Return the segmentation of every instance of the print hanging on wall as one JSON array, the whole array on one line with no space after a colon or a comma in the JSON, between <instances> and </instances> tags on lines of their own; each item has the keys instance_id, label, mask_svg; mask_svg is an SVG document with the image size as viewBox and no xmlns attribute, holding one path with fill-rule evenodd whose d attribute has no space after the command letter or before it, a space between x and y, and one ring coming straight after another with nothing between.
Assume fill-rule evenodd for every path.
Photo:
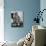
<instances>
[{"instance_id":1,"label":"print hanging on wall","mask_svg":"<svg viewBox=\"0 0 46 46\"><path fill-rule=\"evenodd\" d=\"M23 27L23 20L24 22L23 18L24 19L23 15L24 17L23 11L11 11L11 27Z\"/></svg>"}]
</instances>

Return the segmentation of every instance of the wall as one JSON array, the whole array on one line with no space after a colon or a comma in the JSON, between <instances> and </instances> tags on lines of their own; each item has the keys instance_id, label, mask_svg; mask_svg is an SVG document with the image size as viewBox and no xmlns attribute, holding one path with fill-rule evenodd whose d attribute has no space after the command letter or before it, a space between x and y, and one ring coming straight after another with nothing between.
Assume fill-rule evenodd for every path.
<instances>
[{"instance_id":1,"label":"wall","mask_svg":"<svg viewBox=\"0 0 46 46\"><path fill-rule=\"evenodd\" d=\"M43 12L42 18L43 16L43 23L41 20L40 25L41 25L46 27L46 19L45 21L46 17L46 10ZM46 9L46 4L46 0L41 0L40 3L40 7L41 11L44 9Z\"/></svg>"},{"instance_id":2,"label":"wall","mask_svg":"<svg viewBox=\"0 0 46 46\"><path fill-rule=\"evenodd\" d=\"M32 21L34 17L36 17L35 11L36 12L38 12L40 8L40 0L4 0L5 4L4 2L5 7L4 8L4 30L5 40L10 41L17 41L21 38L25 36L30 30L31 32L32 25ZM24 11L24 27L18 28L12 28L11 25L11 15L10 14L12 10L20 10Z\"/></svg>"},{"instance_id":3,"label":"wall","mask_svg":"<svg viewBox=\"0 0 46 46\"><path fill-rule=\"evenodd\" d=\"M4 41L4 9L1 5L0 10L0 42Z\"/></svg>"},{"instance_id":4,"label":"wall","mask_svg":"<svg viewBox=\"0 0 46 46\"><path fill-rule=\"evenodd\" d=\"M3 1L5 0L0 0L0 42L3 42L4 40L4 2Z\"/></svg>"}]
</instances>

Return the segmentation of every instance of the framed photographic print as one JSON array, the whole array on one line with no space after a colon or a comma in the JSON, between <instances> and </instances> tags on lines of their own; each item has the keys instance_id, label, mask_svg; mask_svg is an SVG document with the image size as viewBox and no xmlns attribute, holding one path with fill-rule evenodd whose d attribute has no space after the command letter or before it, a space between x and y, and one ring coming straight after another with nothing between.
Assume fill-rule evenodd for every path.
<instances>
[{"instance_id":1,"label":"framed photographic print","mask_svg":"<svg viewBox=\"0 0 46 46\"><path fill-rule=\"evenodd\" d=\"M23 27L23 23L24 19L23 21L24 17L23 11L11 11L11 27Z\"/></svg>"}]
</instances>

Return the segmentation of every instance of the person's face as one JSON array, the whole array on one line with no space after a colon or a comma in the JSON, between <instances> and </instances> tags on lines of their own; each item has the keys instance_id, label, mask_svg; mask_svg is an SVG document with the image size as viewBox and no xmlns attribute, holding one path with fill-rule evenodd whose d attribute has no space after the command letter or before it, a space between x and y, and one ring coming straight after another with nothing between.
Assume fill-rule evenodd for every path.
<instances>
[{"instance_id":1,"label":"person's face","mask_svg":"<svg viewBox=\"0 0 46 46\"><path fill-rule=\"evenodd\" d=\"M18 14L16 13L14 13L13 18L13 22L18 23L21 21L18 19Z\"/></svg>"}]
</instances>

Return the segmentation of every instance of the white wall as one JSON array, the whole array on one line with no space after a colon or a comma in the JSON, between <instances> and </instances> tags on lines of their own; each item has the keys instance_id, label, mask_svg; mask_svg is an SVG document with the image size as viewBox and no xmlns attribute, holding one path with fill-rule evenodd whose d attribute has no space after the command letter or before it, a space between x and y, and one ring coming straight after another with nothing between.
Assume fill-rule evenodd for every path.
<instances>
[{"instance_id":1,"label":"white wall","mask_svg":"<svg viewBox=\"0 0 46 46\"><path fill-rule=\"evenodd\" d=\"M3 42L4 40L4 0L0 0L0 42Z\"/></svg>"}]
</instances>

